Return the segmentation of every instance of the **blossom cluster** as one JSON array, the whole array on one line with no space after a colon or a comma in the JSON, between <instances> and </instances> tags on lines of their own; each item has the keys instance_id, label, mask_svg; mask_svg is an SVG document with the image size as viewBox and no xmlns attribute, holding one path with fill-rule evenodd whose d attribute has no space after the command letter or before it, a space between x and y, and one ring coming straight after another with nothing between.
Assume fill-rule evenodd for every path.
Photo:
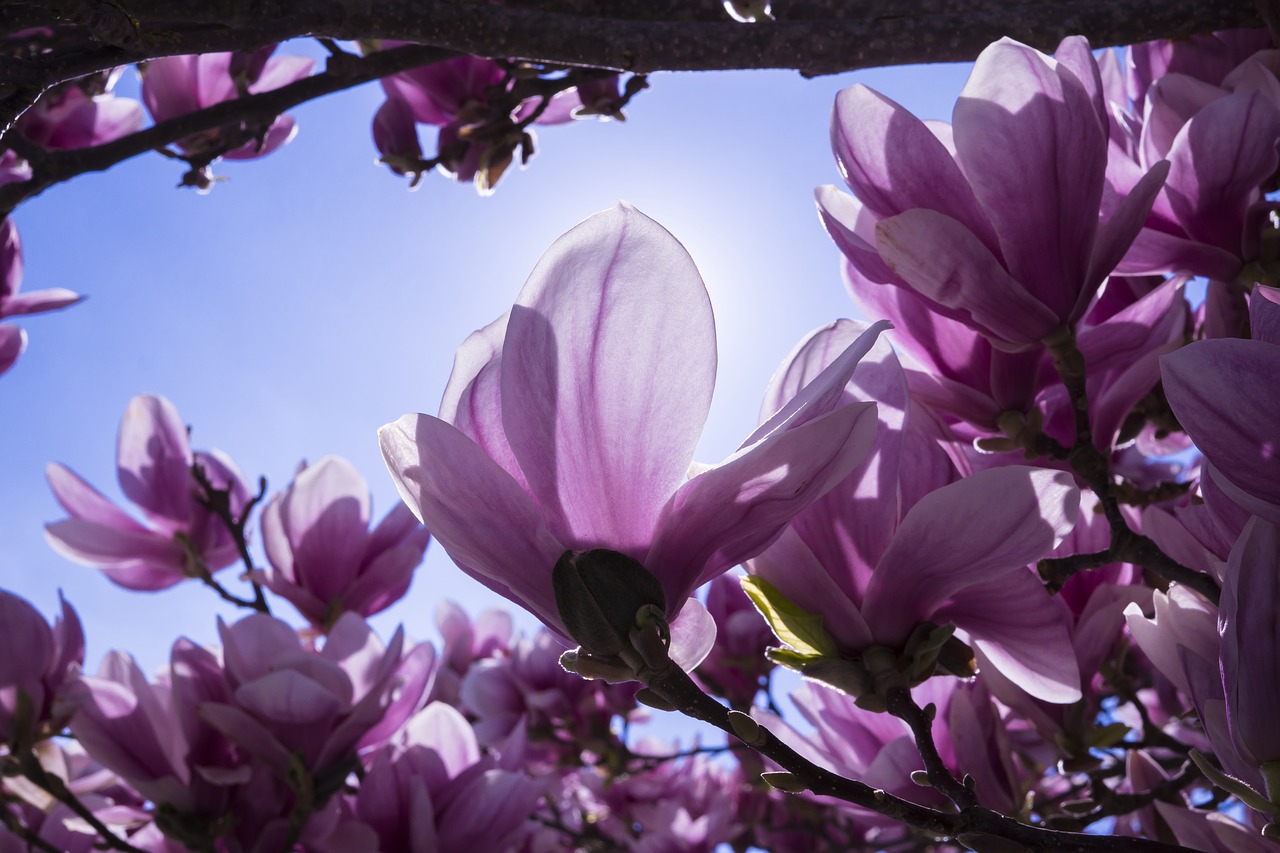
<instances>
[{"instance_id":1,"label":"blossom cluster","mask_svg":"<svg viewBox=\"0 0 1280 853\"><path fill-rule=\"evenodd\" d=\"M118 483L140 521L60 463L48 466L49 485L68 517L46 526L52 548L134 591L198 582L250 614L219 623L216 647L177 639L166 668L148 676L127 653L113 652L89 675L80 620L68 602L52 627L30 603L0 590L0 734L5 817L0 850L284 851L617 850L621 851L1063 849L1267 851L1280 836L1280 458L1273 377L1280 371L1280 215L1269 196L1280 164L1280 55L1266 33L1242 30L1095 54L1079 36L1049 55L1005 38L979 55L949 124L922 121L883 94L857 84L836 97L830 140L844 188L819 187L815 198L855 307L875 321L836 320L802 339L765 387L759 420L731 456L712 466L693 461L716 381L715 323L708 291L689 252L663 227L626 203L584 220L547 249L506 314L463 341L437 414L406 414L379 431L380 449L403 501L374 526L367 480L337 456L302 466L283 492L254 491L226 453L191 450L189 431L168 399L147 394L130 401L118 434ZM489 190L524 142L527 124L617 110L616 77L528 102L507 65L466 56L386 79L373 137L393 170L420 171L419 123L440 127L440 166ZM144 99L156 120L301 78L310 67L265 51L158 61L146 70ZM403 597L431 538L466 574L543 622L533 636L517 635L507 614L438 606L439 647L398 630L384 642L366 621ZM23 135L52 147L73 127L128 125L97 93L71 88L64 111L24 118ZM243 127L183 141L187 157L263 155L289 138L292 120L277 117L245 143ZM17 294L22 256L5 221L0 316L64 307L79 297L64 290ZM730 733L686 748L632 731L666 711L681 711ZM218 574L239 562L247 595L230 590ZM272 613L278 598L294 606L304 629ZM494 109L510 124L508 135L485 135ZM0 343L15 359L23 338L11 331Z\"/></svg>"}]
</instances>

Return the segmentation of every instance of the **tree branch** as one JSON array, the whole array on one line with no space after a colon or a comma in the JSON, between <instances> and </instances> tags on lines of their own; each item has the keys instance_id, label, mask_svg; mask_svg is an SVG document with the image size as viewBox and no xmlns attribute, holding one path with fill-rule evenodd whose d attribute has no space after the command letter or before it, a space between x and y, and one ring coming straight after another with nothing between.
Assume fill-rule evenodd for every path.
<instances>
[{"instance_id":1,"label":"tree branch","mask_svg":"<svg viewBox=\"0 0 1280 853\"><path fill-rule=\"evenodd\" d=\"M33 172L31 180L0 186L0 218L22 202L39 194L49 187L85 173L104 170L120 162L150 151L163 148L184 138L231 124L255 120L267 123L276 116L307 101L445 58L452 55L435 48L412 45L373 53L365 57L343 57L341 63L323 72L270 91L219 103L204 109L164 121L145 129L101 145L79 149L48 151L23 140L15 132L9 146L31 163Z\"/></svg>"},{"instance_id":2,"label":"tree branch","mask_svg":"<svg viewBox=\"0 0 1280 853\"><path fill-rule=\"evenodd\" d=\"M130 0L105 5L85 0L62 0L56 6L101 42L97 48L49 52L27 57L0 57L0 80L8 81L7 91L0 92L0 130L6 129L47 86L100 70L166 55L249 49L303 35L345 39L403 39L453 52L645 73L660 70L794 69L811 76L874 66L972 60L988 43L1006 35L1041 49L1052 49L1065 35L1084 34L1098 47L1240 27L1259 27L1263 22L1253 0L1195 0L1074 0L1054 4L1024 0L847 0L776 0L775 21L749 25L711 17L711 3L703 0L687 15L667 0L661 5L672 17L653 21L638 2L605 3L600 0L547 0L522 6L439 0L320 0L307 4L226 0ZM125 15L102 12L107 5Z\"/></svg>"}]
</instances>

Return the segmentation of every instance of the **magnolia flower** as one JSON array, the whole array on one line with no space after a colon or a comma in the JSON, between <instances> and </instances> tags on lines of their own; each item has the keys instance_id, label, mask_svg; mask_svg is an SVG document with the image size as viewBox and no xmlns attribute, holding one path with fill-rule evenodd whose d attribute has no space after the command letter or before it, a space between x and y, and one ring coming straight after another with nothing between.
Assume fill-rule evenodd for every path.
<instances>
[{"instance_id":1,"label":"magnolia flower","mask_svg":"<svg viewBox=\"0 0 1280 853\"><path fill-rule=\"evenodd\" d=\"M464 572L528 610L561 635L570 633L552 585L553 569L566 553L608 550L639 563L656 582L645 601L674 621L693 589L760 551L781 533L788 521L846 475L868 451L876 419L872 404L837 405L848 377L883 325L874 327L722 464L684 481L709 406L716 367L714 325L706 290L689 254L667 231L629 206L622 205L587 220L559 239L541 259L508 315L475 334L460 348L438 417L410 414L379 431L383 454L402 496ZM696 651L681 661L687 668L702 658L710 639L705 612L687 635ZM683 629L676 625L677 651Z\"/></svg>"},{"instance_id":2,"label":"magnolia flower","mask_svg":"<svg viewBox=\"0 0 1280 853\"><path fill-rule=\"evenodd\" d=\"M140 508L149 526L136 522L68 468L53 462L45 470L55 497L72 518L46 525L46 536L53 549L71 560L102 569L113 582L130 589L152 591L166 588L184 579L224 568L239 558L238 547L222 521L201 503L202 490L192 471L197 465L215 489L229 489L231 512L242 513L249 494L236 465L220 451L192 452L186 429L174 405L162 397L141 394L131 400L120 427L117 455L118 476L123 494Z\"/></svg>"},{"instance_id":3,"label":"magnolia flower","mask_svg":"<svg viewBox=\"0 0 1280 853\"><path fill-rule=\"evenodd\" d=\"M828 186L818 191L819 211L832 237L851 262L872 282L910 288L928 299L935 310L978 331L996 347L1010 352L1033 347L1063 325L1073 324L1083 316L1095 292L1125 252L1144 221L1167 170L1167 163L1152 167L1104 222L1098 219L1104 193L1108 126L1097 65L1083 37L1065 39L1052 58L1006 38L984 49L955 108L952 127L922 122L893 101L859 84L839 93L832 121L832 142L841 171L856 200Z\"/></svg>"},{"instance_id":4,"label":"magnolia flower","mask_svg":"<svg viewBox=\"0 0 1280 853\"><path fill-rule=\"evenodd\" d=\"M247 53L214 53L165 57L148 62L143 71L142 98L155 121L161 122L248 94L255 94L279 88L308 76L314 65L313 59L297 56L268 57L274 49L272 45L264 50ZM293 117L276 116L262 131L260 138L240 145L228 151L220 151L222 130L209 131L179 140L177 144L186 154L196 155L213 150L228 159L249 159L265 156L290 141L297 131Z\"/></svg>"},{"instance_id":5,"label":"magnolia flower","mask_svg":"<svg viewBox=\"0 0 1280 853\"><path fill-rule=\"evenodd\" d=\"M273 498L261 515L263 543L271 568L266 572L257 572L258 580L275 593L289 600L313 624L327 630L344 611L368 617L385 609L404 595L427 546L429 535L402 503L393 510L370 532L370 497L366 481L348 461L331 455L308 467L304 465L288 488Z\"/></svg>"},{"instance_id":6,"label":"magnolia flower","mask_svg":"<svg viewBox=\"0 0 1280 853\"><path fill-rule=\"evenodd\" d=\"M882 424L871 455L850 476L798 516L774 544L746 564L749 572L770 584L791 605L822 618L822 658L854 660L873 645L902 651L927 627L952 625L963 631L999 670L1033 696L1050 702L1069 703L1081 698L1076 658L1069 639L1066 615L1027 565L1051 552L1076 523L1080 494L1068 473L1020 466L998 467L955 480L956 472L912 425L903 374L892 352L884 344L869 355L853 374L849 394L878 402ZM779 371L767 397L764 412L782 406L861 330L850 320L820 330L801 344ZM814 678L827 678L815 669L803 669ZM932 670L928 665L912 681Z\"/></svg>"},{"instance_id":7,"label":"magnolia flower","mask_svg":"<svg viewBox=\"0 0 1280 853\"><path fill-rule=\"evenodd\" d=\"M57 707L54 702L61 697L70 666L83 664L85 647L83 630L76 611L63 599L61 603L61 616L51 628L40 613L27 601L7 591L0 590L0 743L12 743L16 737L29 737L37 732L45 722L52 721L52 729L57 732L65 722L66 709Z\"/></svg>"},{"instance_id":8,"label":"magnolia flower","mask_svg":"<svg viewBox=\"0 0 1280 853\"><path fill-rule=\"evenodd\" d=\"M137 131L142 124L143 114L141 105L135 100L115 97L110 93L123 69L117 67L54 87L47 91L33 107L21 115L16 124L17 130L30 141L48 149L61 150L91 147L109 142Z\"/></svg>"},{"instance_id":9,"label":"magnolia flower","mask_svg":"<svg viewBox=\"0 0 1280 853\"><path fill-rule=\"evenodd\" d=\"M55 288L23 293L19 293L23 269L23 260L20 239L11 218L0 219L0 318L40 313L60 309L79 302L83 297L67 289ZM0 324L0 375L13 365L25 348L26 336L24 330L9 324Z\"/></svg>"}]
</instances>

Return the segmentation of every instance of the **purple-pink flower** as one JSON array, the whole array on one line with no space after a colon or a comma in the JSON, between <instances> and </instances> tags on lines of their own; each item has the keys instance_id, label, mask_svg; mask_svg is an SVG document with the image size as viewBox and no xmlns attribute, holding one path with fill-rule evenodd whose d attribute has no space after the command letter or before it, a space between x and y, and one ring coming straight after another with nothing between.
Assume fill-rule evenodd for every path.
<instances>
[{"instance_id":1,"label":"purple-pink flower","mask_svg":"<svg viewBox=\"0 0 1280 853\"><path fill-rule=\"evenodd\" d=\"M71 518L45 525L49 544L66 558L101 569L113 582L130 589L152 591L166 588L180 581L227 567L240 556L235 542L222 521L201 502L203 490L192 472L198 465L213 488L229 490L231 511L240 514L248 499L248 491L235 464L220 451L192 452L186 428L175 407L166 398L141 394L131 400L121 424L117 447L117 472L122 493L141 510L147 524L139 524L64 465L51 462L46 472L55 497Z\"/></svg>"},{"instance_id":2,"label":"purple-pink flower","mask_svg":"<svg viewBox=\"0 0 1280 853\"><path fill-rule=\"evenodd\" d=\"M0 219L0 319L57 310L78 303L83 297L67 289L55 288L19 294L23 271L23 258L21 245L16 228L11 218ZM11 324L0 324L0 374L4 373L22 353L26 344L25 332Z\"/></svg>"},{"instance_id":3,"label":"purple-pink flower","mask_svg":"<svg viewBox=\"0 0 1280 853\"><path fill-rule=\"evenodd\" d=\"M859 84L839 93L832 122L832 142L841 171L856 200L828 187L819 190L819 211L833 239L863 276L879 284L910 288L928 299L936 312L970 326L1002 351L1032 348L1060 327L1076 323L1141 226L1163 180L1167 165L1153 167L1104 221L1099 221L1105 183L1108 126L1097 65L1084 38L1066 38L1052 58L1006 38L984 49L955 108L952 126L922 122L889 99Z\"/></svg>"},{"instance_id":4,"label":"purple-pink flower","mask_svg":"<svg viewBox=\"0 0 1280 853\"><path fill-rule=\"evenodd\" d=\"M273 47L248 53L215 53L166 57L148 62L143 71L142 97L154 120L160 122L249 94L255 94L279 88L308 76L314 65L313 59L297 56L270 56ZM266 127L248 129L260 132L258 138L218 154L228 159L249 159L265 156L288 142L297 132L292 116L276 116ZM218 149L223 143L222 128L181 139L177 144L186 154L195 155Z\"/></svg>"},{"instance_id":5,"label":"purple-pink flower","mask_svg":"<svg viewBox=\"0 0 1280 853\"><path fill-rule=\"evenodd\" d=\"M85 648L83 630L76 611L62 598L61 615L51 628L40 613L27 600L0 589L0 744L11 743L18 739L26 742L48 724L53 732L59 731L71 713L67 703L59 703L70 667L83 664Z\"/></svg>"},{"instance_id":6,"label":"purple-pink flower","mask_svg":"<svg viewBox=\"0 0 1280 853\"><path fill-rule=\"evenodd\" d=\"M778 541L746 564L749 572L764 579L799 609L819 616L839 655L853 659L875 644L900 651L921 625L955 625L1009 678L1036 697L1052 702L1069 703L1080 699L1079 675L1065 615L1027 565L1047 555L1076 524L1080 494L1069 473L1018 466L994 468L960 479L940 448L929 446L927 420L917 432L908 403L906 383L896 358L883 343L854 370L848 395L876 401L882 423L871 455L841 483L798 515ZM842 321L817 332L801 344L778 373L766 399L765 413L782 405L862 331L853 321Z\"/></svg>"},{"instance_id":7,"label":"purple-pink flower","mask_svg":"<svg viewBox=\"0 0 1280 853\"><path fill-rule=\"evenodd\" d=\"M558 240L543 256L508 315L475 334L460 348L439 416L408 415L380 430L383 453L401 494L463 571L530 611L561 635L567 634L552 586L552 568L565 552L607 548L638 560L662 584L668 620L676 617L694 588L762 550L781 533L788 521L846 475L864 456L874 435L874 407L868 404L837 405L849 375L882 326L855 342L787 406L764 424L725 462L684 481L711 399L715 368L714 324L705 287L688 253L666 230L629 206L621 205L585 221Z\"/></svg>"},{"instance_id":8,"label":"purple-pink flower","mask_svg":"<svg viewBox=\"0 0 1280 853\"><path fill-rule=\"evenodd\" d=\"M32 108L23 113L16 123L17 130L30 141L48 149L61 150L96 146L119 138L138 130L143 122L142 106L135 100L115 97L110 94L123 69L116 68L87 76L52 88L46 92Z\"/></svg>"},{"instance_id":9,"label":"purple-pink flower","mask_svg":"<svg viewBox=\"0 0 1280 853\"><path fill-rule=\"evenodd\" d=\"M429 534L403 504L397 505L371 532L369 487L357 470L344 459L329 455L312 466L303 466L289 487L271 500L261 517L263 543L271 569L256 573L258 580L273 592L289 600L313 624L326 631L345 611L368 617L383 610L404 595L427 546Z\"/></svg>"}]
</instances>

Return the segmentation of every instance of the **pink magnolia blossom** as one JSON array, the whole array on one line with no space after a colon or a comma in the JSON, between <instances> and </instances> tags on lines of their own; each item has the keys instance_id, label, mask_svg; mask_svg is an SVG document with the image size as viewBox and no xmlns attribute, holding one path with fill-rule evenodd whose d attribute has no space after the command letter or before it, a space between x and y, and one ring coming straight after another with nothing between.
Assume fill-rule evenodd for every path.
<instances>
[{"instance_id":1,"label":"pink magnolia blossom","mask_svg":"<svg viewBox=\"0 0 1280 853\"><path fill-rule=\"evenodd\" d=\"M1106 221L1098 221L1105 183L1108 126L1097 65L1083 37L1066 38L1052 58L1006 38L984 49L956 106L951 127L922 122L894 102L859 84L839 94L832 122L832 142L842 174L857 199L827 189L819 190L820 213L835 242L865 277L882 285L908 287L928 299L934 310L979 332L997 348L1011 352L1034 347L1057 328L1078 321L1146 218L1168 166L1152 167Z\"/></svg>"},{"instance_id":2,"label":"pink magnolia blossom","mask_svg":"<svg viewBox=\"0 0 1280 853\"><path fill-rule=\"evenodd\" d=\"M950 624L965 632L996 668L1032 695L1049 702L1068 703L1080 699L1079 675L1065 615L1027 565L1051 552L1076 523L1080 494L1068 473L1018 466L995 468L960 479L943 453L914 431L902 370L887 345L881 344L855 369L847 395L876 401L882 424L872 454L840 484L800 514L774 544L746 564L749 572L766 580L801 610L820 616L839 653L853 658L874 644L900 650L921 623ZM814 333L796 349L776 376L765 402L764 413L783 405L814 375L826 370L830 359L861 332L853 321L843 321Z\"/></svg>"},{"instance_id":3,"label":"pink magnolia blossom","mask_svg":"<svg viewBox=\"0 0 1280 853\"><path fill-rule=\"evenodd\" d=\"M566 632L552 586L552 568L565 552L607 548L638 560L662 584L668 620L676 618L693 589L761 550L780 534L789 520L846 475L870 447L875 419L871 404L838 406L843 385L882 325L854 343L784 409L757 429L730 459L683 482L710 402L715 366L714 325L705 287L686 251L667 231L629 206L621 205L587 220L559 239L541 259L508 316L473 335L459 351L439 416L408 415L380 430L383 453L401 494L463 571L528 610L563 636ZM705 654L706 634L698 629L699 645Z\"/></svg>"},{"instance_id":4,"label":"pink magnolia blossom","mask_svg":"<svg viewBox=\"0 0 1280 853\"><path fill-rule=\"evenodd\" d=\"M23 256L17 230L11 218L0 219L0 319L61 309L80 301L83 297L69 290L58 288L23 293L19 293L23 270ZM0 324L0 375L9 369L26 348L26 333L12 324Z\"/></svg>"},{"instance_id":5,"label":"pink magnolia blossom","mask_svg":"<svg viewBox=\"0 0 1280 853\"><path fill-rule=\"evenodd\" d=\"M23 274L23 254L17 230L11 218L6 217L0 223L0 318L40 313L61 309L81 301L83 297L69 290L56 288L23 293L19 292Z\"/></svg>"},{"instance_id":6,"label":"pink magnolia blossom","mask_svg":"<svg viewBox=\"0 0 1280 853\"><path fill-rule=\"evenodd\" d=\"M71 518L46 525L46 536L51 546L66 558L101 569L113 582L130 589L152 591L166 588L186 579L227 567L239 557L237 546L222 521L200 502L201 489L191 469L198 465L215 489L229 489L232 512L242 513L249 493L235 464L219 451L192 453L186 428L173 404L161 397L141 394L131 400L121 424L117 448L117 473L123 494L140 508L149 525L139 524L65 466L53 462L45 470L55 497Z\"/></svg>"},{"instance_id":7,"label":"pink magnolia blossom","mask_svg":"<svg viewBox=\"0 0 1280 853\"><path fill-rule=\"evenodd\" d=\"M313 59L297 56L274 56L268 59L274 47L250 53L215 53L166 57L150 61L143 70L142 94L143 99L154 120L160 122L248 94L255 94L279 88L308 76L314 65ZM251 159L269 154L292 139L297 130L293 117L277 116L264 128L259 128L261 137L220 154L227 159ZM177 144L186 154L195 155L220 148L223 131L214 130L180 140Z\"/></svg>"},{"instance_id":8,"label":"pink magnolia blossom","mask_svg":"<svg viewBox=\"0 0 1280 853\"><path fill-rule=\"evenodd\" d=\"M26 600L0 589L0 743L11 743L16 738L29 739L47 726L54 732L60 731L70 713L67 703L61 701L64 683L72 666L83 664L85 648L83 630L76 611L62 598L61 614L51 629L41 614Z\"/></svg>"},{"instance_id":9,"label":"pink magnolia blossom","mask_svg":"<svg viewBox=\"0 0 1280 853\"><path fill-rule=\"evenodd\" d=\"M271 569L257 573L258 580L275 593L289 600L313 624L326 630L346 611L368 617L383 610L406 594L415 568L420 564L430 536L403 504L398 505L370 532L370 498L367 482L348 461L330 455L312 466L302 466L290 487L273 498L261 515L263 543Z\"/></svg>"},{"instance_id":10,"label":"pink magnolia blossom","mask_svg":"<svg viewBox=\"0 0 1280 853\"><path fill-rule=\"evenodd\" d=\"M50 89L17 120L16 127L21 134L32 142L49 149L71 149L95 146L114 140L138 130L143 122L142 106L135 100L115 97L110 94L123 69L117 68L88 76Z\"/></svg>"},{"instance_id":11,"label":"pink magnolia blossom","mask_svg":"<svg viewBox=\"0 0 1280 853\"><path fill-rule=\"evenodd\" d=\"M433 853L452 850L499 851L511 849L545 785L522 773L499 767L491 756L483 755L468 722L456 709L442 703L432 703L411 720L400 740L373 753L356 795L343 799L344 817L329 837L304 847L310 853L344 853L351 850L403 851L407 853Z\"/></svg>"},{"instance_id":12,"label":"pink magnolia blossom","mask_svg":"<svg viewBox=\"0 0 1280 853\"><path fill-rule=\"evenodd\" d=\"M443 160L439 167L460 181L475 181L480 192L489 194L511 161L517 144L525 148L525 156L532 152L535 138L529 130L527 143L519 137L497 141L470 138L472 128L504 117L495 103L497 93L508 93L514 81L508 70L494 60L470 56L460 56L384 77L381 82L388 98L373 117L373 138L384 162L399 174L408 174L423 155L416 125L423 124L439 127L437 149ZM609 91L607 80L613 80L612 97L617 100L616 76L591 86L585 96L592 100L587 105L575 88L558 92L543 108L538 98L527 98L508 117L517 122L527 118L541 108L533 122L544 125L565 123L578 115L607 114ZM399 46L404 43L388 40L381 43L383 50Z\"/></svg>"}]
</instances>

